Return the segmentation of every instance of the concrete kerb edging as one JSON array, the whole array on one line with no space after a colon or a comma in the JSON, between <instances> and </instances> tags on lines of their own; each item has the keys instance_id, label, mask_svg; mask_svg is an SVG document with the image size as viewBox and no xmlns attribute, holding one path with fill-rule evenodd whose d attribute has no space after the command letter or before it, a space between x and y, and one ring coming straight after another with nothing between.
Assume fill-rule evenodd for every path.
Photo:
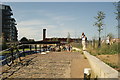
<instances>
[{"instance_id":1,"label":"concrete kerb edging","mask_svg":"<svg viewBox=\"0 0 120 80\"><path fill-rule=\"evenodd\" d=\"M83 51L83 52L85 56L88 60L91 66L92 70L97 78L118 78L118 71L117 71L106 64L94 56L90 55L87 51Z\"/></svg>"}]
</instances>

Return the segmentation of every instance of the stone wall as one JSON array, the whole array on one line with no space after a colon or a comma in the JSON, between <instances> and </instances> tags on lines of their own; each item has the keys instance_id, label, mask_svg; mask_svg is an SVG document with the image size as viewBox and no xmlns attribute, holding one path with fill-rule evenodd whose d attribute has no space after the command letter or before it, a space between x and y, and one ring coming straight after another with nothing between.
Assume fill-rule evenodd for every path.
<instances>
[{"instance_id":1,"label":"stone wall","mask_svg":"<svg viewBox=\"0 0 120 80\"><path fill-rule=\"evenodd\" d=\"M90 65L91 65L92 71L93 72L94 72L95 77L100 78L118 78L118 71L115 70L100 60L94 56L90 55L87 51L83 51L85 56L88 60Z\"/></svg>"}]
</instances>

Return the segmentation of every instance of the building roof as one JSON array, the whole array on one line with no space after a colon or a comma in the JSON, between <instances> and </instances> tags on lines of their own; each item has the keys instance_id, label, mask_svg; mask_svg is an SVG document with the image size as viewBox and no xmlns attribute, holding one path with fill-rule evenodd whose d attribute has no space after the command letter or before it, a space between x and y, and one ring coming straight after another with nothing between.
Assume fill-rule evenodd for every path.
<instances>
[{"instance_id":1,"label":"building roof","mask_svg":"<svg viewBox=\"0 0 120 80\"><path fill-rule=\"evenodd\" d=\"M21 42L20 45L23 44L29 44L27 45L32 44L60 44L60 42L58 41L35 41L31 42Z\"/></svg>"}]
</instances>

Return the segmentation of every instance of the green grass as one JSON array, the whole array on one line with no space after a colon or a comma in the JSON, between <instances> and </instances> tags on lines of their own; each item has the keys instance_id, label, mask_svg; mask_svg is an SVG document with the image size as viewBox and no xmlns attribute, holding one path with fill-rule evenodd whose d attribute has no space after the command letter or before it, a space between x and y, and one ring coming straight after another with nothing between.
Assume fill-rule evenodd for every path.
<instances>
[{"instance_id":1,"label":"green grass","mask_svg":"<svg viewBox=\"0 0 120 80\"><path fill-rule=\"evenodd\" d=\"M90 54L94 56L101 55L107 55L105 54L110 55L108 54L112 55L110 54L116 54L120 53L120 48L119 50L120 46L120 43L114 43L111 45L106 45L105 43L101 44L101 47L99 48L97 47L98 43L96 40L95 47L93 48L94 47L90 44L91 43L87 44L87 50ZM119 66L115 64L105 61L102 62L104 62L108 65L113 68L119 68ZM78 48L82 48L81 49L83 48L79 45L75 46Z\"/></svg>"},{"instance_id":2,"label":"green grass","mask_svg":"<svg viewBox=\"0 0 120 80\"><path fill-rule=\"evenodd\" d=\"M10 53L10 51L3 51L5 52L1 52L0 55L4 55ZM30 49L28 48L24 49L24 50L25 51L29 51ZM23 49L19 49L19 51L23 51L23 50ZM34 49L32 49L32 50L36 50ZM14 51L15 53L15 50Z\"/></svg>"},{"instance_id":3,"label":"green grass","mask_svg":"<svg viewBox=\"0 0 120 80\"><path fill-rule=\"evenodd\" d=\"M95 44L95 48L93 48L93 47L89 42L87 45L87 51L93 55L96 56L96 55L109 54L116 54L120 53L120 48L119 50L120 46L120 43L113 43L112 45L108 45L104 43L100 45L102 46L99 48L97 47L98 43L98 41L96 41ZM71 43L72 46L82 49L82 45L79 43Z\"/></svg>"},{"instance_id":4,"label":"green grass","mask_svg":"<svg viewBox=\"0 0 120 80\"><path fill-rule=\"evenodd\" d=\"M87 47L88 53L89 51L92 55L96 56L96 55L109 54L118 54L120 51L118 48L119 47L120 47L120 45L117 44L119 43L115 43L111 45L107 45L104 43L103 43L100 48L95 47L94 49L91 45L88 45L88 49Z\"/></svg>"},{"instance_id":5,"label":"green grass","mask_svg":"<svg viewBox=\"0 0 120 80\"><path fill-rule=\"evenodd\" d=\"M10 52L11 51L3 51L5 52L1 52L0 55L4 55Z\"/></svg>"}]
</instances>

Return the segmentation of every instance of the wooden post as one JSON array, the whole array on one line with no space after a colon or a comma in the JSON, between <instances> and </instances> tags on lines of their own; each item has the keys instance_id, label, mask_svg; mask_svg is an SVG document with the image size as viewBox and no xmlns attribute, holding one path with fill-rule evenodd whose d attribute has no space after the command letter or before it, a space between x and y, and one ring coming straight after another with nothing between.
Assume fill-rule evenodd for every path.
<instances>
[{"instance_id":1,"label":"wooden post","mask_svg":"<svg viewBox=\"0 0 120 80\"><path fill-rule=\"evenodd\" d=\"M48 50L47 43L46 45L46 52Z\"/></svg>"},{"instance_id":2,"label":"wooden post","mask_svg":"<svg viewBox=\"0 0 120 80\"><path fill-rule=\"evenodd\" d=\"M95 48L95 39L93 39L93 43L91 44L93 44L93 48Z\"/></svg>"},{"instance_id":3,"label":"wooden post","mask_svg":"<svg viewBox=\"0 0 120 80\"><path fill-rule=\"evenodd\" d=\"M14 63L14 53L13 55L14 50L15 49L11 48L12 59L12 63Z\"/></svg>"},{"instance_id":4,"label":"wooden post","mask_svg":"<svg viewBox=\"0 0 120 80\"><path fill-rule=\"evenodd\" d=\"M25 58L25 52L24 54L25 49L24 45L22 46L24 55Z\"/></svg>"},{"instance_id":5,"label":"wooden post","mask_svg":"<svg viewBox=\"0 0 120 80\"><path fill-rule=\"evenodd\" d=\"M36 52L37 50L37 44L36 46Z\"/></svg>"},{"instance_id":6,"label":"wooden post","mask_svg":"<svg viewBox=\"0 0 120 80\"><path fill-rule=\"evenodd\" d=\"M41 45L39 45L40 51L41 54Z\"/></svg>"},{"instance_id":7,"label":"wooden post","mask_svg":"<svg viewBox=\"0 0 120 80\"><path fill-rule=\"evenodd\" d=\"M24 48L24 46L22 46L23 50L23 53L25 51Z\"/></svg>"},{"instance_id":8,"label":"wooden post","mask_svg":"<svg viewBox=\"0 0 120 80\"><path fill-rule=\"evenodd\" d=\"M30 48L30 52L31 50L31 45L29 46Z\"/></svg>"},{"instance_id":9,"label":"wooden post","mask_svg":"<svg viewBox=\"0 0 120 80\"><path fill-rule=\"evenodd\" d=\"M35 51L37 51L37 45L35 45Z\"/></svg>"},{"instance_id":10,"label":"wooden post","mask_svg":"<svg viewBox=\"0 0 120 80\"><path fill-rule=\"evenodd\" d=\"M32 54L31 50L32 51L31 49L31 45L29 45L30 50L29 54Z\"/></svg>"}]
</instances>

